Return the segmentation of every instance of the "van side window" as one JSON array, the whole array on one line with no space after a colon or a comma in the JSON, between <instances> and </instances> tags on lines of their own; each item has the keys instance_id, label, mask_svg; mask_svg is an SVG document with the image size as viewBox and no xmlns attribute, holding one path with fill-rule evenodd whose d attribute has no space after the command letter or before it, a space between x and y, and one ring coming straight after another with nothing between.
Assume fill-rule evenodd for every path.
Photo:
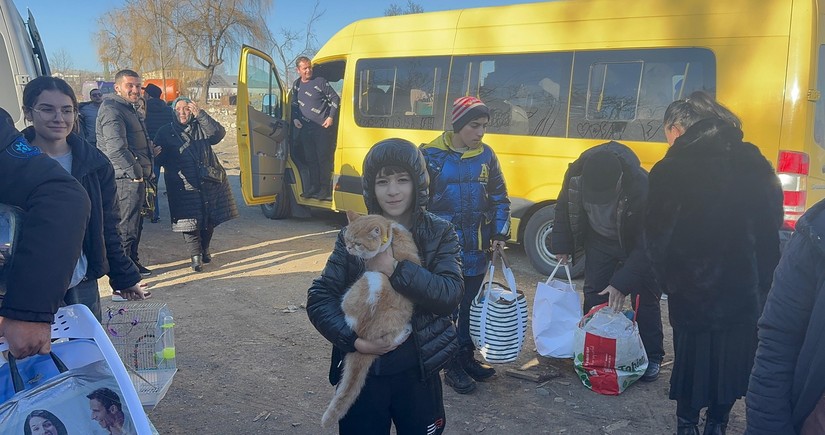
<instances>
[{"instance_id":1,"label":"van side window","mask_svg":"<svg viewBox=\"0 0 825 435\"><path fill-rule=\"evenodd\" d=\"M360 127L393 128L427 130L442 130L444 123L444 106L446 90L447 74L449 70L449 56L440 57L421 57L359 60L356 65L356 101L355 120Z\"/></svg>"},{"instance_id":2,"label":"van side window","mask_svg":"<svg viewBox=\"0 0 825 435\"><path fill-rule=\"evenodd\" d=\"M18 96L15 88L17 85L17 76L12 70L9 54L7 50L7 43L0 34L0 77L4 77L0 82L0 106L7 110L15 121L20 119L21 111Z\"/></svg>"},{"instance_id":3,"label":"van side window","mask_svg":"<svg viewBox=\"0 0 825 435\"><path fill-rule=\"evenodd\" d=\"M568 137L608 140L643 141L665 142L662 126L664 111L672 101L682 98L697 90L704 90L714 95L716 87L715 77L716 69L714 56L709 50L697 48L672 49L624 50L577 52L573 72Z\"/></svg>"},{"instance_id":4,"label":"van side window","mask_svg":"<svg viewBox=\"0 0 825 435\"><path fill-rule=\"evenodd\" d=\"M464 95L477 96L491 109L491 118L488 128L488 133L540 136L565 137L572 53L541 53L533 54L471 56L456 57L453 62L448 103Z\"/></svg>"},{"instance_id":5,"label":"van side window","mask_svg":"<svg viewBox=\"0 0 825 435\"><path fill-rule=\"evenodd\" d=\"M247 75L246 79L249 97L249 105L256 110L271 117L280 119L282 114L281 101L281 89L276 75L267 61L259 57L250 54L247 60Z\"/></svg>"}]
</instances>

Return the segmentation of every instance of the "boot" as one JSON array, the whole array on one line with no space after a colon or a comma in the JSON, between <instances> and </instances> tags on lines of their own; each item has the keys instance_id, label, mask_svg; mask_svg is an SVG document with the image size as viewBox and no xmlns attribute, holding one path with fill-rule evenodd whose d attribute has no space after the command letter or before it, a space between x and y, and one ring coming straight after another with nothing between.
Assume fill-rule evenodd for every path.
<instances>
[{"instance_id":1,"label":"boot","mask_svg":"<svg viewBox=\"0 0 825 435\"><path fill-rule=\"evenodd\" d=\"M320 186L315 185L311 185L306 191L299 195L302 197L305 198L314 198L318 193L320 189Z\"/></svg>"},{"instance_id":2,"label":"boot","mask_svg":"<svg viewBox=\"0 0 825 435\"><path fill-rule=\"evenodd\" d=\"M203 267L202 256L200 255L195 255L191 257L191 267L193 271L197 272L201 272Z\"/></svg>"},{"instance_id":3,"label":"boot","mask_svg":"<svg viewBox=\"0 0 825 435\"><path fill-rule=\"evenodd\" d=\"M698 417L695 419L688 419L681 417L677 417L677 435L699 435L700 433L698 427Z\"/></svg>"},{"instance_id":4,"label":"boot","mask_svg":"<svg viewBox=\"0 0 825 435\"><path fill-rule=\"evenodd\" d=\"M707 420L705 425L703 435L725 435L726 431L727 423L725 422L719 422L715 421Z\"/></svg>"},{"instance_id":5,"label":"boot","mask_svg":"<svg viewBox=\"0 0 825 435\"><path fill-rule=\"evenodd\" d=\"M202 262L205 264L207 264L211 262L211 255L209 251L209 248L205 248L202 252Z\"/></svg>"},{"instance_id":6,"label":"boot","mask_svg":"<svg viewBox=\"0 0 825 435\"><path fill-rule=\"evenodd\" d=\"M706 418L704 430L704 435L725 435L730 413L730 407L719 407L710 406L706 414Z\"/></svg>"},{"instance_id":7,"label":"boot","mask_svg":"<svg viewBox=\"0 0 825 435\"><path fill-rule=\"evenodd\" d=\"M447 367L444 379L446 385L450 386L459 394L467 394L473 392L476 388L476 382L470 377L467 374L458 362L454 360Z\"/></svg>"},{"instance_id":8,"label":"boot","mask_svg":"<svg viewBox=\"0 0 825 435\"><path fill-rule=\"evenodd\" d=\"M475 359L474 352L472 349L467 351L463 351L459 356L460 364L466 374L470 376L474 380L479 382L487 380L496 373L495 369L490 366Z\"/></svg>"}]
</instances>

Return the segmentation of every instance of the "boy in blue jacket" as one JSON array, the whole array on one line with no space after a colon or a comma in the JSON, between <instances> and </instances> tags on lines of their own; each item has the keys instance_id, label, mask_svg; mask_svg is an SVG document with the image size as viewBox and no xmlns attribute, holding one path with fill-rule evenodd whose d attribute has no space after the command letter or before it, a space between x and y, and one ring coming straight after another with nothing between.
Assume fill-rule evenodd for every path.
<instances>
[{"instance_id":1,"label":"boy in blue jacket","mask_svg":"<svg viewBox=\"0 0 825 435\"><path fill-rule=\"evenodd\" d=\"M464 292L458 312L457 322L459 350L447 369L444 382L460 394L468 394L476 389L475 381L483 381L494 375L496 370L474 358L474 348L469 331L469 313L472 300L477 294L483 282L487 264L487 251L498 246L503 248L510 232L510 204L505 183L498 160L492 148L482 142L490 117L490 109L477 97L465 96L454 101L452 113L453 131L445 132L428 144L422 146L430 179L430 192L428 211L454 224L462 250Z\"/></svg>"}]
</instances>

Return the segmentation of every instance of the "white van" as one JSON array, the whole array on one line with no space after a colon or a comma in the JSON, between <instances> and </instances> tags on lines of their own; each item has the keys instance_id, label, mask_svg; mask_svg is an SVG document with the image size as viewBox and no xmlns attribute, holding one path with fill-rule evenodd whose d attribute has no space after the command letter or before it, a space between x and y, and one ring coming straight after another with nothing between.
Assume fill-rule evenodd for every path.
<instances>
[{"instance_id":1,"label":"white van","mask_svg":"<svg viewBox=\"0 0 825 435\"><path fill-rule=\"evenodd\" d=\"M46 54L31 11L28 12L28 21L24 22L12 0L0 0L0 106L12 115L18 129L25 128L24 118L21 108L22 96L24 87L30 80L39 76L51 74Z\"/></svg>"}]
</instances>

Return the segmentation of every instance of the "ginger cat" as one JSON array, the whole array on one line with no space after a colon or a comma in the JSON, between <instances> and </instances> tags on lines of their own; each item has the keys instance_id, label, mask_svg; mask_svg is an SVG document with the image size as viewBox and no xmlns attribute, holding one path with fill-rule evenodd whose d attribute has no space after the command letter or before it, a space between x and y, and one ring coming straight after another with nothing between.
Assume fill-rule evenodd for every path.
<instances>
[{"instance_id":1,"label":"ginger cat","mask_svg":"<svg viewBox=\"0 0 825 435\"><path fill-rule=\"evenodd\" d=\"M385 274L367 270L351 287L344 296L341 305L348 325L357 333L358 337L371 341L391 341L397 344L402 344L413 330L410 323L413 311L412 302L394 290ZM392 245L393 257L399 262L405 260L421 265L417 248L410 232L400 225L379 215L360 216L355 212L347 211L349 223L345 235L346 246L349 253L365 260L372 258ZM343 372L334 396L322 418L322 426L327 427L343 418L358 396L365 383L369 369L378 356L355 352L344 355Z\"/></svg>"}]
</instances>

